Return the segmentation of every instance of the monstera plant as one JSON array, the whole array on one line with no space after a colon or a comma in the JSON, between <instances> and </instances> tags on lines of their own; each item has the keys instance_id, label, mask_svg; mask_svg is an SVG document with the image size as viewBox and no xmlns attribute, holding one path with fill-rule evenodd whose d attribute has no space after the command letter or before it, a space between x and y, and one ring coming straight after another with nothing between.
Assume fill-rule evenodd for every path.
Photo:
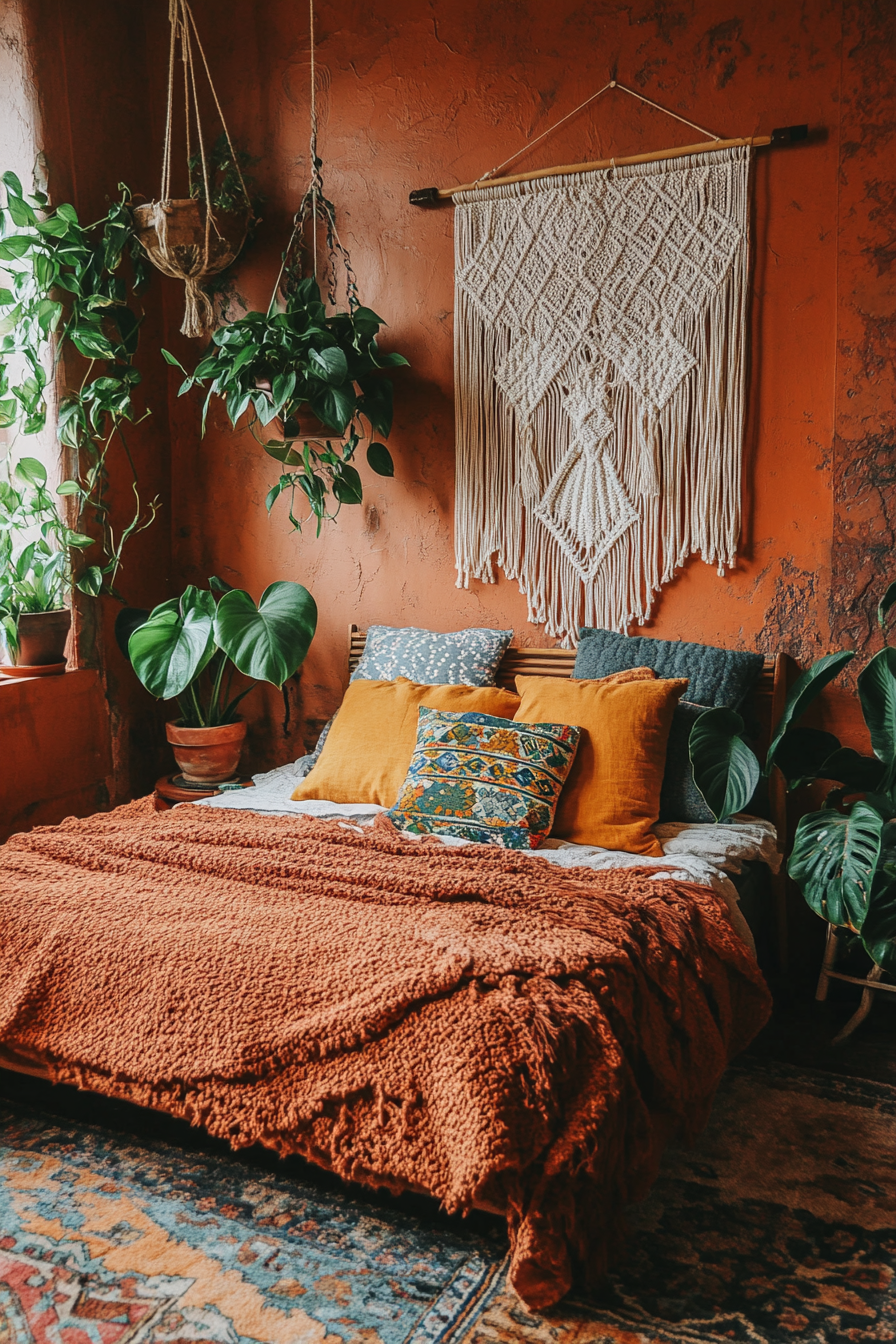
<instances>
[{"instance_id":1,"label":"monstera plant","mask_svg":"<svg viewBox=\"0 0 896 1344\"><path fill-rule=\"evenodd\" d=\"M842 745L833 734L798 722L818 694L855 657L852 651L832 653L815 662L793 685L762 766L744 738L744 721L730 709L710 709L695 722L689 741L695 781L716 820L724 820L748 805L761 778L779 769L791 791L821 780L830 784L821 808L800 818L788 867L811 909L831 924L857 934L873 961L887 971L896 972L896 648L888 645L871 658L857 678L858 695L874 753L869 757ZM878 608L879 625L887 634L896 600L896 582L889 587Z\"/></svg>"},{"instance_id":2,"label":"monstera plant","mask_svg":"<svg viewBox=\"0 0 896 1344\"><path fill-rule=\"evenodd\" d=\"M316 630L317 610L313 597L302 585L288 581L275 582L266 588L257 605L249 595L212 576L208 590L189 585L182 595L158 605L151 613L127 607L117 617L116 634L140 681L156 698L178 700L180 717L166 725L167 736L185 779L216 783L234 776L247 727L236 712L242 700L260 680L279 687L301 667ZM239 673L251 683L235 691L234 678Z\"/></svg>"}]
</instances>

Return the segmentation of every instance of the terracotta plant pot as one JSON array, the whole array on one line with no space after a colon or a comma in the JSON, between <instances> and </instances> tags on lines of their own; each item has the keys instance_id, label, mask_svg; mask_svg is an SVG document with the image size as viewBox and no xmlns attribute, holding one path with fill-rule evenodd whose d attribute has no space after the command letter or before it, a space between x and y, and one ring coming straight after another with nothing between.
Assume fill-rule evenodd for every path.
<instances>
[{"instance_id":1,"label":"terracotta plant pot","mask_svg":"<svg viewBox=\"0 0 896 1344\"><path fill-rule=\"evenodd\" d=\"M173 747L176 762L186 780L214 784L228 780L236 774L246 733L246 722L240 721L214 728L187 728L174 721L166 722L166 737Z\"/></svg>"},{"instance_id":2,"label":"terracotta plant pot","mask_svg":"<svg viewBox=\"0 0 896 1344\"><path fill-rule=\"evenodd\" d=\"M15 660L16 668L65 664L65 647L71 625L71 610L66 608L47 612L23 614L18 619L19 652Z\"/></svg>"}]
</instances>

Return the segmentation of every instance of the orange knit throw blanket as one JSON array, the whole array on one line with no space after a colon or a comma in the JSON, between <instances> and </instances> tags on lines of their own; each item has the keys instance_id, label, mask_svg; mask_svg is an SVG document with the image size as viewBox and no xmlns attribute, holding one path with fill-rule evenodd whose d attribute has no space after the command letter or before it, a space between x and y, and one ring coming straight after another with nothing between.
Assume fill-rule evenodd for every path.
<instances>
[{"instance_id":1,"label":"orange knit throw blanket","mask_svg":"<svg viewBox=\"0 0 896 1344\"><path fill-rule=\"evenodd\" d=\"M725 1063L767 1020L769 1001L761 976L714 893L697 885L649 878L649 870L561 870L528 856L477 846L452 848L400 838L388 825L362 830L345 824L189 807L155 815L147 799L112 812L14 837L0 852L0 1045L44 1061L54 1078L185 1117L238 1147L259 1141L286 1153L299 1153L355 1181L431 1192L452 1212L483 1201L506 1208L512 1248L512 1283L528 1306L545 1307L562 1297L576 1272L601 1273L625 1203L646 1194L669 1136L691 1137L702 1126Z\"/></svg>"}]
</instances>

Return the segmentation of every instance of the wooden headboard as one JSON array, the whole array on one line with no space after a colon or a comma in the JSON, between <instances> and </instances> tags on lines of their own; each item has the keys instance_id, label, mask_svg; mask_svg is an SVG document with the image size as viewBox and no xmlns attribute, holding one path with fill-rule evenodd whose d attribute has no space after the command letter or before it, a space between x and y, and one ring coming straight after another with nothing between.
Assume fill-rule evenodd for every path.
<instances>
[{"instance_id":1,"label":"wooden headboard","mask_svg":"<svg viewBox=\"0 0 896 1344\"><path fill-rule=\"evenodd\" d=\"M754 691L753 710L759 724L758 751L761 759L770 741L771 726L778 721L783 710L789 684L795 673L795 665L787 655L780 653L772 658L766 658ZM571 677L576 657L576 650L557 648L509 647L497 671L497 684L511 690L515 689L514 679L517 675ZM775 772L769 783L769 819L776 825L779 846L785 853L787 846L787 824L786 793L779 773ZM776 904L777 949L781 970L787 966L786 878L783 872L772 878ZM367 633L352 623L349 627L348 672L349 678L357 666L365 647Z\"/></svg>"}]
</instances>

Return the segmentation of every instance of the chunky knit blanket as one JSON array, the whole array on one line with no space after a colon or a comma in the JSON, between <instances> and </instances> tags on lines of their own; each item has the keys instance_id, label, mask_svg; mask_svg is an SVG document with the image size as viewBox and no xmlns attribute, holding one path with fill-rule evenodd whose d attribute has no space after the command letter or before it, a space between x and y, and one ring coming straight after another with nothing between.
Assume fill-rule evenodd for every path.
<instances>
[{"instance_id":1,"label":"chunky knit blanket","mask_svg":"<svg viewBox=\"0 0 896 1344\"><path fill-rule=\"evenodd\" d=\"M40 1060L55 1079L183 1116L237 1147L260 1141L284 1153L300 1153L354 1181L428 1191L453 1212L481 1203L506 1209L512 1249L512 1282L527 1305L544 1308L562 1297L576 1272L601 1273L625 1203L647 1193L666 1139L699 1131L726 1062L765 1022L769 1000L759 972L713 892L684 882L651 879L650 870L558 870L529 856L482 846L449 847L401 838L387 823L363 830L343 823L189 808L155 815L146 799L113 812L14 837L0 852L0 1048Z\"/></svg>"}]
</instances>

